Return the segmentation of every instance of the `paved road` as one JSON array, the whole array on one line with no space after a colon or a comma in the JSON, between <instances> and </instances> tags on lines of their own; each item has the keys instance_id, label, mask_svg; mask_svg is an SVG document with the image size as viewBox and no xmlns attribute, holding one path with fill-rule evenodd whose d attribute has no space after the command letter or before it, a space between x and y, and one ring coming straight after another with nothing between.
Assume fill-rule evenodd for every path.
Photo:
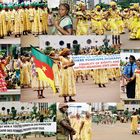
<instances>
[{"instance_id":1,"label":"paved road","mask_svg":"<svg viewBox=\"0 0 140 140\"><path fill-rule=\"evenodd\" d=\"M121 40L122 44L121 48L124 49L140 49L140 40L130 40L129 37L129 33L127 30L126 33L121 35Z\"/></svg>"},{"instance_id":2,"label":"paved road","mask_svg":"<svg viewBox=\"0 0 140 140\"><path fill-rule=\"evenodd\" d=\"M128 124L123 124L118 122L117 124L109 125L105 125L99 124L98 126L95 124L93 124L93 140L140 140L140 135L132 135L130 130L130 126L129 122Z\"/></svg>"},{"instance_id":3,"label":"paved road","mask_svg":"<svg viewBox=\"0 0 140 140\"><path fill-rule=\"evenodd\" d=\"M90 79L84 83L80 82L76 84L77 94L75 98L77 102L119 102L120 100L120 84L119 79L116 81L109 82L109 84L105 85L108 87L104 88L99 88L97 85L93 84L93 83L92 79ZM25 89L21 89L21 101L26 102L63 102L63 98L58 96L60 95L58 94L55 95L51 92L53 91L49 88L45 89L44 94L44 96L47 98L41 99L37 99L37 93L30 88L23 88Z\"/></svg>"}]
</instances>

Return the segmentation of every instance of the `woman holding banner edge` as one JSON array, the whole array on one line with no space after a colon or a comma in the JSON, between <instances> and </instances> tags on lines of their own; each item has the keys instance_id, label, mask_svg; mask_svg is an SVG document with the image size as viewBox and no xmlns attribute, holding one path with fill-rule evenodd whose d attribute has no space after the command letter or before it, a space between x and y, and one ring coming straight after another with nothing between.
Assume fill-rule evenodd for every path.
<instances>
[{"instance_id":1,"label":"woman holding banner edge","mask_svg":"<svg viewBox=\"0 0 140 140\"><path fill-rule=\"evenodd\" d=\"M71 98L76 95L76 91L75 80L73 67L75 64L71 58L67 56L71 55L70 54L70 49L66 48L64 48L60 53L59 57L58 58L54 57L50 57L55 60L59 60L61 64L61 85L62 85L60 93L60 97L64 97L64 102L68 102L67 99L68 96L69 98L69 102L74 102L76 101Z\"/></svg>"}]
</instances>

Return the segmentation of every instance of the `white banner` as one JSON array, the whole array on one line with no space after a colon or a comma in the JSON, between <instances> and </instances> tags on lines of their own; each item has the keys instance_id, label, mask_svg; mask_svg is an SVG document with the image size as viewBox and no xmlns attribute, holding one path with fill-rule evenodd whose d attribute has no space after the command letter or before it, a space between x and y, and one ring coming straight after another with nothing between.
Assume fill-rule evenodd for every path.
<instances>
[{"instance_id":1,"label":"white banner","mask_svg":"<svg viewBox=\"0 0 140 140\"><path fill-rule=\"evenodd\" d=\"M56 122L38 122L36 123L27 123L11 124L0 124L0 134L23 134L31 132L56 132Z\"/></svg>"},{"instance_id":2,"label":"white banner","mask_svg":"<svg viewBox=\"0 0 140 140\"><path fill-rule=\"evenodd\" d=\"M84 70L99 69L114 68L119 68L120 66L120 54L115 54L111 55L73 55L72 58L75 63L74 68L73 66L74 70Z\"/></svg>"}]
</instances>

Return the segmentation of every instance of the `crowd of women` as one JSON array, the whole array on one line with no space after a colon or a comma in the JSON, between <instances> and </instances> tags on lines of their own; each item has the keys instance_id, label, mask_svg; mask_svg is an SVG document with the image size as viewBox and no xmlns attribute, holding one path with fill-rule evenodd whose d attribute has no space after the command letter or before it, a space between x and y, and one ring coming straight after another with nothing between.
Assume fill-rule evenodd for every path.
<instances>
[{"instance_id":1,"label":"crowd of women","mask_svg":"<svg viewBox=\"0 0 140 140\"><path fill-rule=\"evenodd\" d=\"M107 9L103 8L98 5L94 8L91 10L89 10L84 2L80 2L78 5L74 5L76 6L75 10L73 9L72 8L73 13L70 13L70 6L67 4L60 4L58 14L58 18L55 18L55 22L50 25L56 27L56 32L52 32L52 34L71 35L71 34L82 35L89 35L95 33L98 35L101 35L106 34L106 31L111 31L112 36L113 34L113 38L114 44L118 39L118 43L121 44L120 39L120 34L121 34L125 33L126 29L130 32L130 34L129 38L132 39L140 39L140 9L139 4L136 3L129 7L125 9L120 9L114 1L110 3L110 7ZM53 19L51 15L49 19L49 20Z\"/></svg>"},{"instance_id":2,"label":"crowd of women","mask_svg":"<svg viewBox=\"0 0 140 140\"><path fill-rule=\"evenodd\" d=\"M4 38L6 36L15 35L15 37L19 37L22 35L26 35L30 33L31 33L35 35L43 34L47 34L48 26L48 9L45 3L35 3L27 4L21 3L23 4L16 4L4 5L0 4L0 38Z\"/></svg>"},{"instance_id":3,"label":"crowd of women","mask_svg":"<svg viewBox=\"0 0 140 140\"><path fill-rule=\"evenodd\" d=\"M49 53L49 58L53 59L54 63L52 68L54 73L54 77L55 85L57 89L57 92L59 92L61 97L64 97L64 102L68 102L67 98L69 97L69 101L73 102L74 101L75 101L72 97L76 95L76 81L78 84L80 78L82 83L86 82L86 80L91 79L92 79L94 85L95 84L101 88L105 88L107 84L111 81L116 81L118 77L119 79L120 73L120 69L118 68L101 69L91 70L82 70L74 71L73 67L75 64L71 57L72 51L67 48L63 48L65 49L55 50L55 49ZM27 87L32 87L32 89L38 92L38 98L45 98L43 94L44 89L48 87L49 86L47 82L38 80L35 66L33 61L31 57L27 57L21 56L21 84L22 88ZM114 50L114 52L110 52L110 49L108 52L110 53L105 53L99 49L91 48L84 48L79 51L79 56L80 54L93 55L98 55L107 54L107 55L115 53L119 53L118 51Z\"/></svg>"},{"instance_id":4,"label":"crowd of women","mask_svg":"<svg viewBox=\"0 0 140 140\"><path fill-rule=\"evenodd\" d=\"M20 84L20 61L19 59L15 59L10 56L5 57L4 55L0 55L0 92L7 92L7 89L14 89L19 88Z\"/></svg>"},{"instance_id":5,"label":"crowd of women","mask_svg":"<svg viewBox=\"0 0 140 140\"><path fill-rule=\"evenodd\" d=\"M126 91L127 98L133 98L140 99L140 59L138 59L136 60L135 56L131 55L129 58L129 62L126 63L122 65L122 88L124 89L124 93Z\"/></svg>"}]
</instances>

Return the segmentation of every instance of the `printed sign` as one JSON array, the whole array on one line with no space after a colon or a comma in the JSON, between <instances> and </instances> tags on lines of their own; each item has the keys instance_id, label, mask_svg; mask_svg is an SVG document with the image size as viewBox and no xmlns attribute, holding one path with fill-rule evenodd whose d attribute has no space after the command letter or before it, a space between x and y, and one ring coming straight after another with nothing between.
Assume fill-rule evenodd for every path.
<instances>
[{"instance_id":1,"label":"printed sign","mask_svg":"<svg viewBox=\"0 0 140 140\"><path fill-rule=\"evenodd\" d=\"M23 134L31 132L56 132L56 122L38 122L36 123L27 123L11 124L0 124L0 134Z\"/></svg>"},{"instance_id":2,"label":"printed sign","mask_svg":"<svg viewBox=\"0 0 140 140\"><path fill-rule=\"evenodd\" d=\"M85 70L100 69L115 68L119 68L120 66L120 54L115 54L113 55L97 55L99 56L93 55L75 55L71 56L73 60L75 63L74 68L73 66L74 70Z\"/></svg>"}]
</instances>

